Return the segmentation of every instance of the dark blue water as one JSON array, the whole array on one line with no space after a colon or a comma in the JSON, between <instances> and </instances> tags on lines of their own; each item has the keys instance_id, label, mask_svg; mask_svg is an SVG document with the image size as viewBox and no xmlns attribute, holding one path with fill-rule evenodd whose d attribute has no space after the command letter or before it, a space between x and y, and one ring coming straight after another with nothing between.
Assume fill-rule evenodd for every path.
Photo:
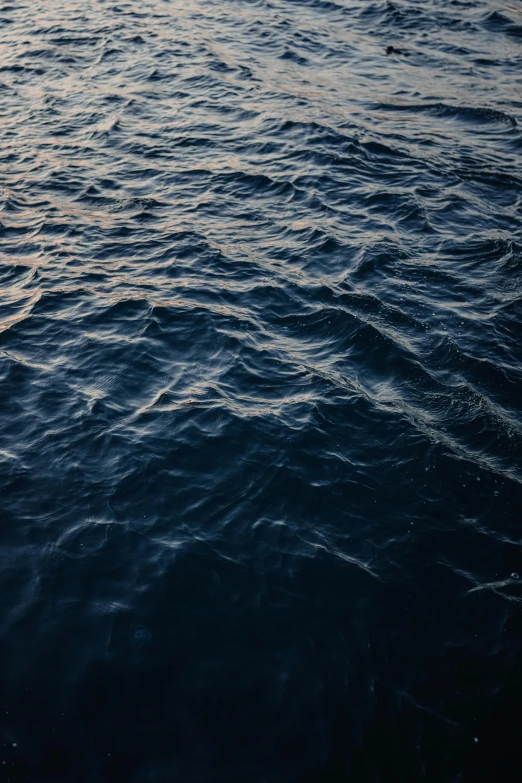
<instances>
[{"instance_id":1,"label":"dark blue water","mask_svg":"<svg viewBox=\"0 0 522 783\"><path fill-rule=\"evenodd\" d=\"M519 775L522 703L522 8L519 0L193 0L19 1L0 7L0 780L36 783L506 783Z\"/></svg>"}]
</instances>

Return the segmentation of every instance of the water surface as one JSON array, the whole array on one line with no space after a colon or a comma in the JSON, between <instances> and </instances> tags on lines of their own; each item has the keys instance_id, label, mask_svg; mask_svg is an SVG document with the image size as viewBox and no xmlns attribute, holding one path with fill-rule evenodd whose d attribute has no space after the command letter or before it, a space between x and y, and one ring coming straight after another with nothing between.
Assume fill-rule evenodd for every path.
<instances>
[{"instance_id":1,"label":"water surface","mask_svg":"<svg viewBox=\"0 0 522 783\"><path fill-rule=\"evenodd\" d=\"M522 509L522 6L515 0L335 0L131 0L127 2L21 0L0 6L0 514L0 772L12 783L389 783L506 782L520 766Z\"/></svg>"}]
</instances>

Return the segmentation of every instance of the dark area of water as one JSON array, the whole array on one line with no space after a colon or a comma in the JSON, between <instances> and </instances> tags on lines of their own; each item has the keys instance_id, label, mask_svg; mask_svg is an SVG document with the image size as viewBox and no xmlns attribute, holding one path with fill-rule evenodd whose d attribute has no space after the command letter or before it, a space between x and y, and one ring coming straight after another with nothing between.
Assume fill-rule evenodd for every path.
<instances>
[{"instance_id":1,"label":"dark area of water","mask_svg":"<svg viewBox=\"0 0 522 783\"><path fill-rule=\"evenodd\" d=\"M506 783L519 775L522 719L522 6L518 0L258 0L18 1L0 7L0 780L15 783L447 783Z\"/></svg>"}]
</instances>

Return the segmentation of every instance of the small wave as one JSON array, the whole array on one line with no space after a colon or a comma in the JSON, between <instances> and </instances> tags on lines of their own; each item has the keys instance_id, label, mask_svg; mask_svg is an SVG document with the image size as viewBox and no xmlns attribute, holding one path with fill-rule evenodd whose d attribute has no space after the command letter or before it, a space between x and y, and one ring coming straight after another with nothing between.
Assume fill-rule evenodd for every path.
<instances>
[{"instance_id":1,"label":"small wave","mask_svg":"<svg viewBox=\"0 0 522 783\"><path fill-rule=\"evenodd\" d=\"M408 104L400 103L398 104L383 104L378 107L388 111L400 112L427 113L437 117L442 117L455 118L464 122L485 124L500 123L513 127L517 126L516 118L512 115L504 111L498 109L485 107L461 106L453 106L449 104L442 103L424 104Z\"/></svg>"}]
</instances>

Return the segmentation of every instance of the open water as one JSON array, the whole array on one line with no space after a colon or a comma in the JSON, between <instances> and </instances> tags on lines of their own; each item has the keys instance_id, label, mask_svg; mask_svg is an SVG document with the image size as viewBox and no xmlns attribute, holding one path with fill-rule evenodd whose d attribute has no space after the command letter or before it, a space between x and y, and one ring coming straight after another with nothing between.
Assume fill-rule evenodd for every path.
<instances>
[{"instance_id":1,"label":"open water","mask_svg":"<svg viewBox=\"0 0 522 783\"><path fill-rule=\"evenodd\" d=\"M18 0L0 5L0 779L14 783L493 783L519 779L522 718L522 6L519 0L98 0Z\"/></svg>"}]
</instances>

